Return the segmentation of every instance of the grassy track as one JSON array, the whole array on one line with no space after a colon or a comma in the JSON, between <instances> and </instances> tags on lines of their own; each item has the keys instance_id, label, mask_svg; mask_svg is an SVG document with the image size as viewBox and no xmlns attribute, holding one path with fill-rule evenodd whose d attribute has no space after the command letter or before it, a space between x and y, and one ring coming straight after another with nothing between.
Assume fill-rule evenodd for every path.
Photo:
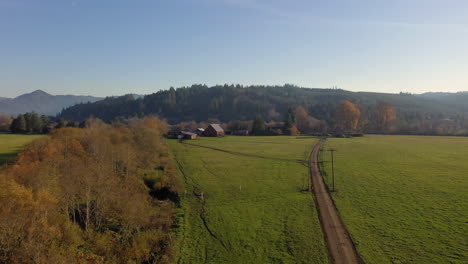
<instances>
[{"instance_id":1,"label":"grassy track","mask_svg":"<svg viewBox=\"0 0 468 264\"><path fill-rule=\"evenodd\" d=\"M312 145L316 142L316 138L274 137L227 137L223 138L203 138L190 142L232 151L265 156L273 159L247 157L179 143L175 141L170 142L173 153L177 159L185 176L181 175L187 193L182 192L182 214L178 236L178 263L329 263L323 237L311 194L303 191L307 185L307 167L302 164L291 161L280 161L276 159L305 159L305 147L310 151ZM203 191L203 200L200 198Z\"/></svg>"},{"instance_id":2,"label":"grassy track","mask_svg":"<svg viewBox=\"0 0 468 264\"><path fill-rule=\"evenodd\" d=\"M25 145L29 143L35 139L42 137L41 135L26 135L6 134L0 134L0 165L4 164L7 160L15 156L18 151Z\"/></svg>"},{"instance_id":3,"label":"grassy track","mask_svg":"<svg viewBox=\"0 0 468 264\"><path fill-rule=\"evenodd\" d=\"M443 137L389 136L367 136L362 138L344 139L327 139L327 147L332 147L338 150L335 154L336 184L338 191L333 196L344 222L357 245L357 249L367 263L383 264L388 263L468 263L468 138ZM326 163L327 183L330 183L330 166ZM324 152L323 160L330 160L328 152Z\"/></svg>"}]
</instances>

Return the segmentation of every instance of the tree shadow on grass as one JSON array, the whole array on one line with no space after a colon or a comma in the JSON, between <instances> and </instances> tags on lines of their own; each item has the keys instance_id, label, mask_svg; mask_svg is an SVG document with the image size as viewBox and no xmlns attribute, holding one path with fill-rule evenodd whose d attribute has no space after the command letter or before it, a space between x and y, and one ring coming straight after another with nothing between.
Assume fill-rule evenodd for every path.
<instances>
[{"instance_id":1,"label":"tree shadow on grass","mask_svg":"<svg viewBox=\"0 0 468 264\"><path fill-rule=\"evenodd\" d=\"M315 138L313 139L317 138L321 138L317 136L303 136L301 137L296 137L296 139L308 139Z\"/></svg>"},{"instance_id":2,"label":"tree shadow on grass","mask_svg":"<svg viewBox=\"0 0 468 264\"><path fill-rule=\"evenodd\" d=\"M7 153L0 153L0 166L5 164L8 163L10 164L13 159L15 158L17 153L15 152L11 152Z\"/></svg>"}]
</instances>

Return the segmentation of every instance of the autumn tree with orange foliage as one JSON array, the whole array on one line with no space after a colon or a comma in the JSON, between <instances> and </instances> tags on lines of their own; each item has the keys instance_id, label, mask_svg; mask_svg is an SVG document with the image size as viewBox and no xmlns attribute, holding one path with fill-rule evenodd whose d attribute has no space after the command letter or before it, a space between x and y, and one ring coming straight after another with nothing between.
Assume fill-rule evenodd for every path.
<instances>
[{"instance_id":1,"label":"autumn tree with orange foliage","mask_svg":"<svg viewBox=\"0 0 468 264\"><path fill-rule=\"evenodd\" d=\"M290 135L293 136L298 136L300 135L300 131L298 129L296 125L293 125L290 130Z\"/></svg>"},{"instance_id":2,"label":"autumn tree with orange foliage","mask_svg":"<svg viewBox=\"0 0 468 264\"><path fill-rule=\"evenodd\" d=\"M376 111L376 121L378 128L381 132L385 132L388 127L389 124L396 119L396 116L395 111L393 107L390 103L382 101L381 101L377 104Z\"/></svg>"},{"instance_id":3,"label":"autumn tree with orange foliage","mask_svg":"<svg viewBox=\"0 0 468 264\"><path fill-rule=\"evenodd\" d=\"M325 122L319 120L311 116L304 107L300 106L294 110L294 119L296 123L297 128L300 132L301 134L320 133L324 133L326 129L326 125Z\"/></svg>"},{"instance_id":4,"label":"autumn tree with orange foliage","mask_svg":"<svg viewBox=\"0 0 468 264\"><path fill-rule=\"evenodd\" d=\"M11 116L0 113L0 132L10 132L10 127L13 120L13 118Z\"/></svg>"},{"instance_id":5,"label":"autumn tree with orange foliage","mask_svg":"<svg viewBox=\"0 0 468 264\"><path fill-rule=\"evenodd\" d=\"M71 128L56 129L49 137L34 142L18 155L16 163L0 174L0 254L0 263L172 263L174 250L170 237L170 230L175 214L175 201L161 194L173 193L173 197L177 197L178 187L175 180L175 168L169 159L168 148L162 136L167 130L167 124L156 118L131 119L124 123L106 124L96 119L87 120L85 129Z\"/></svg>"},{"instance_id":6,"label":"autumn tree with orange foliage","mask_svg":"<svg viewBox=\"0 0 468 264\"><path fill-rule=\"evenodd\" d=\"M350 101L344 100L339 105L336 110L336 118L335 122L336 126L341 128L346 134L350 134L357 133L359 128L359 123L361 116L361 112L359 108L354 104Z\"/></svg>"}]
</instances>

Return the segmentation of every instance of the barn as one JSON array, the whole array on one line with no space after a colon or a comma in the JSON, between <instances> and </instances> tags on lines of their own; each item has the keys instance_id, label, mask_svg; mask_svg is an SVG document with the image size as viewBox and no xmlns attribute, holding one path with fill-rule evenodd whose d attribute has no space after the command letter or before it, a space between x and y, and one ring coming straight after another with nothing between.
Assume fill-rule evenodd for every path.
<instances>
[{"instance_id":1,"label":"barn","mask_svg":"<svg viewBox=\"0 0 468 264\"><path fill-rule=\"evenodd\" d=\"M205 130L203 133L204 136L210 137L223 136L225 135L225 131L223 130L219 124L210 124Z\"/></svg>"}]
</instances>

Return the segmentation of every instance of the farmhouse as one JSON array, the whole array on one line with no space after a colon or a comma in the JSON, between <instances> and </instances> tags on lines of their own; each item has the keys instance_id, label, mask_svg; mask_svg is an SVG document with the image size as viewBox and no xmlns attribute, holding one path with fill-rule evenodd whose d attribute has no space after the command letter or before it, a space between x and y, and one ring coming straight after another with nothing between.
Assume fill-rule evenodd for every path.
<instances>
[{"instance_id":1,"label":"farmhouse","mask_svg":"<svg viewBox=\"0 0 468 264\"><path fill-rule=\"evenodd\" d=\"M225 131L223 130L219 124L210 124L205 130L203 133L204 136L210 137L223 136L225 135Z\"/></svg>"}]
</instances>

